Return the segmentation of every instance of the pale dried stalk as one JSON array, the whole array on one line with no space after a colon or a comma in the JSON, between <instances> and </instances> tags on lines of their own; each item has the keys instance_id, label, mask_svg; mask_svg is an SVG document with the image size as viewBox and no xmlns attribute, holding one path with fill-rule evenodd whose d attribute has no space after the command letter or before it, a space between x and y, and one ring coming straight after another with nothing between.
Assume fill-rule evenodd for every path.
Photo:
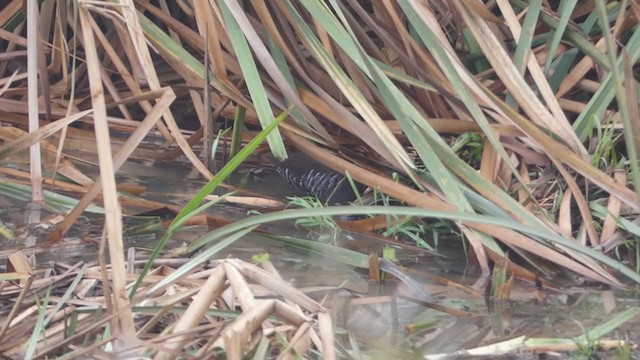
<instances>
[{"instance_id":1,"label":"pale dried stalk","mask_svg":"<svg viewBox=\"0 0 640 360\"><path fill-rule=\"evenodd\" d=\"M529 52L529 56L526 60L527 67L540 92L551 112L555 121L549 123L545 123L551 130L555 132L571 145L572 149L585 158L589 154L575 133L560 106L540 66L531 52ZM497 3L500 8L503 15L504 15L509 28L515 40L520 39L522 29L510 4L503 0L498 0ZM548 120L549 118L543 116L542 120ZM520 93L516 90L515 93Z\"/></svg>"},{"instance_id":2,"label":"pale dried stalk","mask_svg":"<svg viewBox=\"0 0 640 360\"><path fill-rule=\"evenodd\" d=\"M109 243L109 249L113 275L114 307L113 312L118 314L114 332L122 335L121 340L114 342L115 349L128 348L132 338L136 340L136 333L126 288L126 282L121 211L118 201L108 124L106 117L106 108L99 66L100 62L92 30L88 19L90 15L86 6L80 5L79 11L85 48L90 89L94 114L94 122L101 174L104 190L105 226Z\"/></svg>"},{"instance_id":3,"label":"pale dried stalk","mask_svg":"<svg viewBox=\"0 0 640 360\"><path fill-rule=\"evenodd\" d=\"M298 148L311 155L319 162L341 173L348 171L354 180L375 188L395 198L406 202L407 204L433 210L454 212L458 209L453 206L444 202L438 198L404 186L384 177L359 167L324 151L295 135L289 132L287 136ZM487 224L463 221L463 224L499 239L508 245L520 248L543 257L561 266L599 281L620 286L620 282L608 273L602 273L600 268L593 269L583 265L553 249L539 243L526 236L521 234L516 231Z\"/></svg>"},{"instance_id":4,"label":"pale dried stalk","mask_svg":"<svg viewBox=\"0 0 640 360\"><path fill-rule=\"evenodd\" d=\"M531 88L524 80L503 47L502 43L498 40L485 21L476 16L464 3L458 0L454 2L477 40L487 59L492 65L496 73L505 84L516 101L532 121L549 129L563 138L574 152L583 157L588 153L564 117L556 118L556 112L562 113L558 107L553 116L537 97ZM527 63L533 75L538 75L537 79L548 86L543 74L536 73L534 68L540 69L534 58L530 56ZM555 109L557 104L548 90L547 96L548 105ZM512 29L515 37L517 32Z\"/></svg>"},{"instance_id":5,"label":"pale dried stalk","mask_svg":"<svg viewBox=\"0 0 640 360\"><path fill-rule=\"evenodd\" d=\"M37 32L38 28L38 2L35 0L27 0L27 38L28 44L27 48L28 54L27 58L28 80L28 84L29 132L35 132L39 127L38 90L38 66L37 62L38 56L38 36ZM30 165L32 192L32 201L39 203L43 202L44 198L42 187L42 178L40 144L35 142L30 148Z\"/></svg>"},{"instance_id":6,"label":"pale dried stalk","mask_svg":"<svg viewBox=\"0 0 640 360\"><path fill-rule=\"evenodd\" d=\"M226 260L222 265L224 268L228 279L234 294L239 303L241 308L245 311L254 307L257 305L257 300L256 300L245 279L241 274L238 269L231 264Z\"/></svg>"},{"instance_id":7,"label":"pale dried stalk","mask_svg":"<svg viewBox=\"0 0 640 360\"><path fill-rule=\"evenodd\" d=\"M618 221L617 218L620 216L621 204L620 200L614 196L610 196L608 200L607 210L607 214L604 220L601 231L601 238L606 240L610 238L614 233L619 225L617 225ZM621 170L619 169L614 172L614 180L622 184L625 184L627 180L626 174ZM605 245L603 240L602 246Z\"/></svg>"},{"instance_id":8,"label":"pale dried stalk","mask_svg":"<svg viewBox=\"0 0 640 360\"><path fill-rule=\"evenodd\" d=\"M162 89L164 92L152 110L136 129L118 152L113 156L114 166L114 171L120 168L135 149L157 122L162 115L169 107L175 99L175 94L171 88L167 87ZM84 210L95 198L102 188L102 176L97 178L94 183L83 197L74 208L67 216L63 222L58 225L55 236L59 236L66 233Z\"/></svg>"},{"instance_id":9,"label":"pale dried stalk","mask_svg":"<svg viewBox=\"0 0 640 360\"><path fill-rule=\"evenodd\" d=\"M226 279L226 275L223 266L218 266L205 282L198 293L193 298L193 300L181 318L177 322L172 331L173 334L182 334L164 344L166 348L177 351L181 350L186 342L189 341L189 336L180 333L186 332L190 329L201 323L204 316L212 303L219 296L219 289L221 289ZM154 359L174 359L175 355L169 352L159 352Z\"/></svg>"},{"instance_id":10,"label":"pale dried stalk","mask_svg":"<svg viewBox=\"0 0 640 360\"><path fill-rule=\"evenodd\" d=\"M259 300L253 308L244 310L243 314L232 324L225 329L221 337L214 343L213 347L219 347L224 348L228 358L232 358L232 355L242 354L242 346L247 343L250 337L274 311L275 305L275 300Z\"/></svg>"},{"instance_id":11,"label":"pale dried stalk","mask_svg":"<svg viewBox=\"0 0 640 360\"><path fill-rule=\"evenodd\" d=\"M330 314L326 312L318 313L320 339L322 339L322 355L325 360L332 360L336 359L335 346L334 335L333 330L333 326Z\"/></svg>"}]
</instances>

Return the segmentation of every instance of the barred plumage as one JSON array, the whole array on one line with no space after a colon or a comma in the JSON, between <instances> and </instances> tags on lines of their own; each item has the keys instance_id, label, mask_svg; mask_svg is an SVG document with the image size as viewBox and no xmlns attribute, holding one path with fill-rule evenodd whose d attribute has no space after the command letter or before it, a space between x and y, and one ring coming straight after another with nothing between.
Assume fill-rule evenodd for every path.
<instances>
[{"instance_id":1,"label":"barred plumage","mask_svg":"<svg viewBox=\"0 0 640 360\"><path fill-rule=\"evenodd\" d=\"M295 188L319 199L322 203L329 204L344 203L355 200L356 197L349 181L345 176L330 169L309 157L303 153L295 153L290 155L288 159L282 162L274 164L277 171L285 180L289 184ZM357 190L361 192L365 189L363 184L356 183Z\"/></svg>"}]
</instances>

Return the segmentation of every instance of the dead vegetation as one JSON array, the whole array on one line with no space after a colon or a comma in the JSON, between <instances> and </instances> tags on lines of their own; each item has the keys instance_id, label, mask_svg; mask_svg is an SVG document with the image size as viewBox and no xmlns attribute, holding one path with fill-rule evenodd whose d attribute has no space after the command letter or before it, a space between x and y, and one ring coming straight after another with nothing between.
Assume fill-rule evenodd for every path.
<instances>
[{"instance_id":1,"label":"dead vegetation","mask_svg":"<svg viewBox=\"0 0 640 360\"><path fill-rule=\"evenodd\" d=\"M634 286L640 279L636 270L640 174L637 159L639 118L636 68L640 51L639 7L636 1L608 2L602 0L567 2L500 0L486 4L473 1L317 1L297 0L125 1L115 2L2 0L0 14L0 121L1 155L6 163L21 163L17 156L32 148L26 167L0 167L5 182L32 182L35 200L42 199L42 188L72 194L81 200L48 237L48 245L60 241L90 203L100 199L105 210L105 235L109 272L104 264L94 281L100 282L107 308L105 314L87 313L77 318L83 335L109 345L120 354L139 354L138 349L148 348L158 357L212 357L210 346L223 346L229 358L240 358L262 341L253 331L278 333L289 342L279 347L282 358L314 351L326 358L335 356L328 317L319 304L295 300L261 283L293 304L278 300L255 301L243 285L243 276L256 281L256 267L229 259L173 296L168 283L155 295L186 304L196 317L178 316L157 339L142 341L161 316L141 319L134 305L154 299L147 292L153 261L163 249L161 244L133 289L124 256L121 206L131 205L118 197L114 173L130 158L165 160L185 156L209 183L205 192L180 211L166 238L187 216L264 139L275 157L286 158L285 142L326 165L405 204L407 210L393 209L399 214L448 219L471 246L484 275L489 275L489 262L504 261L506 248L521 255L525 264L505 263L508 272L532 281L553 274L552 267L570 270L574 275L618 288ZM51 356L81 347L80 335L67 338L65 320L73 312L54 307L55 311L39 313L42 339L3 346L1 353ZM224 154L230 165L215 170L206 154L202 160L196 143L210 149L223 118L262 127L266 131L238 131L227 137L230 144L246 144L244 154ZM235 322L203 321L207 310L226 286L233 289L235 300L225 302L229 309L246 311ZM222 239L239 238L257 226L248 222L228 226L188 249L193 252ZM12 294L42 292L27 267L15 270ZM454 143L467 133L479 134L480 149L464 162ZM95 179L79 171L77 151L98 154L99 177ZM3 314L3 335L26 334L11 318L27 313L20 299L11 314ZM166 143L155 149L140 144L152 132ZM197 343L199 354L178 353L186 342ZM66 342L58 346L43 340L54 334ZM111 139L114 131L127 134L126 139ZM181 273L185 276L207 260L203 260ZM358 229L377 228L378 224L357 224ZM181 131L191 120L197 131ZM403 175L400 183L391 178L392 171ZM269 283L284 284L272 273ZM283 319L281 323L271 322L272 313ZM158 315L170 310L164 301ZM92 281L85 272L77 281Z\"/></svg>"}]
</instances>

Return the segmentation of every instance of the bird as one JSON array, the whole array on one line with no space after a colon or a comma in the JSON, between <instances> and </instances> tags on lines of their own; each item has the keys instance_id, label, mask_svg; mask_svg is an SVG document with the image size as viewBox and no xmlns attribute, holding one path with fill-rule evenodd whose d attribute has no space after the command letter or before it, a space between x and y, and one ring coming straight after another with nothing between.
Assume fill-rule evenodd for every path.
<instances>
[{"instance_id":1,"label":"bird","mask_svg":"<svg viewBox=\"0 0 640 360\"><path fill-rule=\"evenodd\" d=\"M301 152L294 152L285 160L281 162L274 159L270 160L274 166L276 171L290 186L311 196L316 198L325 205L343 204L357 200L358 195L355 193L351 183L344 174L339 173L325 166ZM355 187L360 194L364 191L365 187L362 183L354 182Z\"/></svg>"}]
</instances>

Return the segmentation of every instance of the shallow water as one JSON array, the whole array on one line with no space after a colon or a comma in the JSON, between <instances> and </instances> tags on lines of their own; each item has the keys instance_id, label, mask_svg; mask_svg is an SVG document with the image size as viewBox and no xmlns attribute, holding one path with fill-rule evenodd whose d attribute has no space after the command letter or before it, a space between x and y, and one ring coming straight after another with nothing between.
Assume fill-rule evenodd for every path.
<instances>
[{"instance_id":1,"label":"shallow water","mask_svg":"<svg viewBox=\"0 0 640 360\"><path fill-rule=\"evenodd\" d=\"M405 267L405 272L433 296L433 303L458 312L454 314L436 309L413 298L412 290L399 280L387 280L382 284L368 281L367 270L350 267L337 259L319 255L311 250L256 235L249 235L223 251L218 257L236 257L250 260L253 255L267 253L284 278L309 295L331 308L339 330L338 340L348 347L348 333L354 334L363 344L370 344L384 354L400 352L400 357L410 357L413 348L418 353L439 353L480 346L523 335L533 338L572 338L609 320L623 311L640 307L640 301L630 292L609 292L598 287L577 286L567 283L560 288L537 289L532 283L515 280L509 301L487 300L485 295L486 280L480 279L478 266L468 264L466 253L458 237L440 238L438 249L442 256L436 256L396 246L397 256ZM131 183L144 186L143 198L182 206L203 184L202 178L183 162L163 163L149 166L144 163L129 162L118 175L118 183ZM101 233L102 215L86 213L66 239L56 246L36 247L35 252L38 266L47 267L50 262L75 263L79 261L96 261ZM265 230L278 235L325 241L367 254L378 253L389 244L375 237L345 231L297 229L291 221L264 226ZM280 200L292 191L274 171L258 171L248 166L231 177L228 182ZM0 196L0 221L18 234L18 239L0 241L1 266L5 266L6 257L22 246L20 238L25 231L25 202ZM158 224L154 230L136 234L132 229L149 222L127 218L125 222L125 246L143 251L154 247L165 228ZM640 318L636 316L608 334L608 338L640 341ZM246 217L248 208L225 204L209 208L208 214L232 221ZM204 226L191 226L177 233L168 248L192 242L210 230ZM46 208L41 212L44 220L57 214L55 210ZM533 353L519 352L512 358L536 358ZM41 241L48 231L47 227L35 231ZM136 209L126 209L130 213L136 213ZM604 357L611 355L616 356L611 350ZM560 358L572 355L564 353Z\"/></svg>"}]
</instances>

